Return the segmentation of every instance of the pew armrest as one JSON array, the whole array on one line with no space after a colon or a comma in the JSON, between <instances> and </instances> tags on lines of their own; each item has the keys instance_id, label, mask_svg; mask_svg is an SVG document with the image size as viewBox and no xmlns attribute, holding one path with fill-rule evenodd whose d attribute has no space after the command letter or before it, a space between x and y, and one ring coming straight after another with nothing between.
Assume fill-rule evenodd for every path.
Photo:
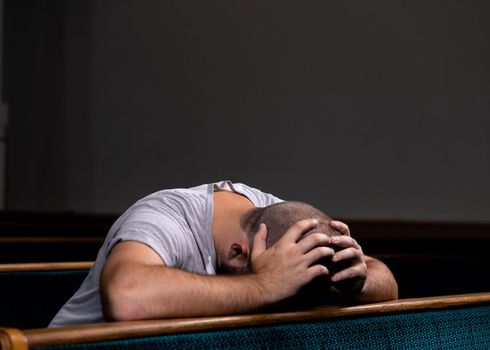
<instances>
[{"instance_id":1,"label":"pew armrest","mask_svg":"<svg viewBox=\"0 0 490 350\"><path fill-rule=\"evenodd\" d=\"M28 345L27 340L23 333L19 329L11 328L0 328L0 349L5 350L28 350Z\"/></svg>"}]
</instances>

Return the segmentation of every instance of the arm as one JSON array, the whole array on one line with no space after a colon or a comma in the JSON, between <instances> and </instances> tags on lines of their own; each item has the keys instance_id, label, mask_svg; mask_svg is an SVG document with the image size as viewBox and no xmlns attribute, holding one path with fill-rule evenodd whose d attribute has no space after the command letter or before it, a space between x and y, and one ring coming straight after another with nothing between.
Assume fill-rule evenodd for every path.
<instances>
[{"instance_id":1,"label":"arm","mask_svg":"<svg viewBox=\"0 0 490 350\"><path fill-rule=\"evenodd\" d=\"M372 257L366 256L365 259L367 267L367 274L364 286L360 293L355 296L356 300L363 302L371 302L398 299L398 286L393 275L387 266L380 261Z\"/></svg>"},{"instance_id":2,"label":"arm","mask_svg":"<svg viewBox=\"0 0 490 350\"><path fill-rule=\"evenodd\" d=\"M101 291L105 318L109 320L129 320L174 317L189 317L199 315L203 316L217 314L239 313L262 306L266 301L255 276L207 276L195 274L174 268L166 266L155 252L147 246L139 242L126 241L117 244L113 249L104 267L101 277Z\"/></svg>"},{"instance_id":3,"label":"arm","mask_svg":"<svg viewBox=\"0 0 490 350\"><path fill-rule=\"evenodd\" d=\"M351 266L332 275L331 280L340 292L350 298L362 302L373 302L397 299L398 295L398 286L393 275L387 266L377 259L364 255L361 246L350 236L350 232L347 225L338 221L331 221L331 226L335 229L342 233L342 236L331 237L331 244L341 248L332 258L332 262L346 261L351 260Z\"/></svg>"},{"instance_id":4,"label":"arm","mask_svg":"<svg viewBox=\"0 0 490 350\"><path fill-rule=\"evenodd\" d=\"M153 250L144 244L130 241L118 243L112 250L102 271L100 284L102 301L105 318L109 320L127 320L176 317L207 316L250 312L288 297L317 276L328 273L324 266L318 265L311 266L314 261L333 254L333 249L318 245L319 235L310 240L297 241L302 234L316 225L316 220L303 220L293 226L273 248L265 250L266 229L263 224L254 239L252 258L254 269L253 273L237 276L211 276L194 274L167 266ZM282 281L288 281L286 286Z\"/></svg>"}]
</instances>

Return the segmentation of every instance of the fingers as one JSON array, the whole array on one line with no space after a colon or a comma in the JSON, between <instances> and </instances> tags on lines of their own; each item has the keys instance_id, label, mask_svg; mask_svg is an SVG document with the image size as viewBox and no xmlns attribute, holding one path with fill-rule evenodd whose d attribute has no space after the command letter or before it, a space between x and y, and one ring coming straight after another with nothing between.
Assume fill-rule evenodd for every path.
<instances>
[{"instance_id":1,"label":"fingers","mask_svg":"<svg viewBox=\"0 0 490 350\"><path fill-rule=\"evenodd\" d=\"M350 236L350 230L348 226L344 223L340 221L335 220L331 220L329 223L332 228L338 231L343 235L346 236Z\"/></svg>"},{"instance_id":2,"label":"fingers","mask_svg":"<svg viewBox=\"0 0 490 350\"><path fill-rule=\"evenodd\" d=\"M362 251L361 247L355 239L349 236L334 236L330 237L330 242L331 244L340 248L344 248L353 247L357 249Z\"/></svg>"},{"instance_id":3,"label":"fingers","mask_svg":"<svg viewBox=\"0 0 490 350\"><path fill-rule=\"evenodd\" d=\"M359 278L364 279L366 278L367 268L361 264L358 264L346 269L340 271L334 274L330 278L332 282L337 282L354 278Z\"/></svg>"},{"instance_id":4,"label":"fingers","mask_svg":"<svg viewBox=\"0 0 490 350\"><path fill-rule=\"evenodd\" d=\"M331 259L334 263L342 261L351 261L352 266L359 264L365 264L364 254L360 245L353 238L345 236L336 236L331 238L332 245L341 248L333 255Z\"/></svg>"},{"instance_id":5,"label":"fingers","mask_svg":"<svg viewBox=\"0 0 490 350\"><path fill-rule=\"evenodd\" d=\"M309 266L317 262L321 259L333 256L335 252L332 248L323 246L322 247L318 247L312 250L305 254L305 263L308 267Z\"/></svg>"},{"instance_id":6,"label":"fingers","mask_svg":"<svg viewBox=\"0 0 490 350\"><path fill-rule=\"evenodd\" d=\"M354 248L348 248L343 250L339 251L333 255L332 260L333 264L334 263L342 261L350 260L354 261L351 263L355 264L360 260L362 260L363 254L362 252Z\"/></svg>"},{"instance_id":7,"label":"fingers","mask_svg":"<svg viewBox=\"0 0 490 350\"><path fill-rule=\"evenodd\" d=\"M341 249L339 250L332 256L331 261L335 263L342 261L350 261L350 267L344 269L337 272L331 276L331 282L337 282L355 278L363 280L366 278L367 270L366 260L361 247L356 240L349 236L336 236L331 238L331 244Z\"/></svg>"},{"instance_id":8,"label":"fingers","mask_svg":"<svg viewBox=\"0 0 490 350\"><path fill-rule=\"evenodd\" d=\"M268 231L266 225L262 223L259 225L259 229L257 232L254 236L253 241L253 248L251 254L251 259L253 260L262 253L266 250L266 240Z\"/></svg>"},{"instance_id":9,"label":"fingers","mask_svg":"<svg viewBox=\"0 0 490 350\"><path fill-rule=\"evenodd\" d=\"M298 242L298 246L303 253L307 253L308 252L314 248L320 246L325 246L329 244L330 244L330 237L323 233L313 233Z\"/></svg>"},{"instance_id":10,"label":"fingers","mask_svg":"<svg viewBox=\"0 0 490 350\"><path fill-rule=\"evenodd\" d=\"M306 271L307 279L307 283L311 282L313 279L322 275L328 275L329 273L328 269L324 266L319 264L309 267Z\"/></svg>"},{"instance_id":11,"label":"fingers","mask_svg":"<svg viewBox=\"0 0 490 350\"><path fill-rule=\"evenodd\" d=\"M315 227L318 223L318 219L305 219L297 222L288 229L284 235L278 242L285 242L294 243L298 241L301 236L307 231Z\"/></svg>"}]
</instances>

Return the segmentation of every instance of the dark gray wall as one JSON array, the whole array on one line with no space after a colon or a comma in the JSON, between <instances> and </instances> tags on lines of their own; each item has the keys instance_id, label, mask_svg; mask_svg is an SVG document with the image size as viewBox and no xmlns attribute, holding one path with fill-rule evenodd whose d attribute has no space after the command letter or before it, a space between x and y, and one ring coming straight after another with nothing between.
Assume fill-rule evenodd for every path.
<instances>
[{"instance_id":1,"label":"dark gray wall","mask_svg":"<svg viewBox=\"0 0 490 350\"><path fill-rule=\"evenodd\" d=\"M3 210L5 206L5 187L6 165L5 137L5 128L7 121L7 114L5 106L2 99L3 94L2 91L3 86L4 85L0 84L0 210ZM3 58L3 26L1 26L3 22L0 20L0 83L3 81L3 66L2 62ZM3 17L3 0L0 0L0 19Z\"/></svg>"},{"instance_id":2,"label":"dark gray wall","mask_svg":"<svg viewBox=\"0 0 490 350\"><path fill-rule=\"evenodd\" d=\"M6 1L5 83L10 112L7 204L10 209L114 213L122 210L140 196L162 188L188 186L221 179L241 181L284 197L312 202L332 215L353 218L461 221L490 221L490 7L488 1L258 1L44 1Z\"/></svg>"}]
</instances>

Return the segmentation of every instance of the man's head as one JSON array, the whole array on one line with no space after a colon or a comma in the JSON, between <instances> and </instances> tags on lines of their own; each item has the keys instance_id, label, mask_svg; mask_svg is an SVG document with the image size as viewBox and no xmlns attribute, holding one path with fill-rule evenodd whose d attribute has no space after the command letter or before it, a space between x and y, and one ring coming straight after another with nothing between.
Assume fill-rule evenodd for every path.
<instances>
[{"instance_id":1,"label":"man's head","mask_svg":"<svg viewBox=\"0 0 490 350\"><path fill-rule=\"evenodd\" d=\"M319 224L312 229L304 233L301 239L315 232L323 233L329 236L341 235L339 232L331 228L329 224L331 218L318 209L306 203L290 201L275 204L261 208L255 208L245 215L241 223L242 228L247 232L250 246L252 246L254 234L258 231L260 223L264 223L267 226L268 232L266 244L267 249L276 243L293 224L301 220L313 218L319 220Z\"/></svg>"},{"instance_id":2,"label":"man's head","mask_svg":"<svg viewBox=\"0 0 490 350\"><path fill-rule=\"evenodd\" d=\"M331 218L321 211L311 205L301 202L284 202L261 208L256 208L250 211L243 219L241 225L247 233L251 251L254 234L258 231L260 223L264 223L267 227L268 233L265 247L269 248L277 242L293 224L301 220L313 218L319 220L318 225L303 234L299 240L301 240L313 233L322 233L330 237L342 235L341 233L333 229L330 225ZM327 293L331 285L330 279L320 276L313 280L302 288L297 294L277 304L279 310L283 308L290 309L300 309L331 302ZM341 270L349 266L351 262L342 262L332 263L329 257L320 260L317 262L327 267L331 273Z\"/></svg>"},{"instance_id":3,"label":"man's head","mask_svg":"<svg viewBox=\"0 0 490 350\"><path fill-rule=\"evenodd\" d=\"M241 274L250 272L251 268L250 258L254 236L257 232L261 223L265 224L268 231L266 243L266 247L269 248L276 243L293 224L301 220L314 218L319 220L319 224L314 228L304 233L300 240L313 233L318 232L323 233L329 236L340 235L340 233L331 228L329 224L331 220L326 214L311 205L301 202L294 202L283 202L260 208L254 207L246 211L240 218L240 224L238 229L242 233L231 231L227 238L227 243L223 245L225 250L219 253L218 273L233 274Z\"/></svg>"}]
</instances>

